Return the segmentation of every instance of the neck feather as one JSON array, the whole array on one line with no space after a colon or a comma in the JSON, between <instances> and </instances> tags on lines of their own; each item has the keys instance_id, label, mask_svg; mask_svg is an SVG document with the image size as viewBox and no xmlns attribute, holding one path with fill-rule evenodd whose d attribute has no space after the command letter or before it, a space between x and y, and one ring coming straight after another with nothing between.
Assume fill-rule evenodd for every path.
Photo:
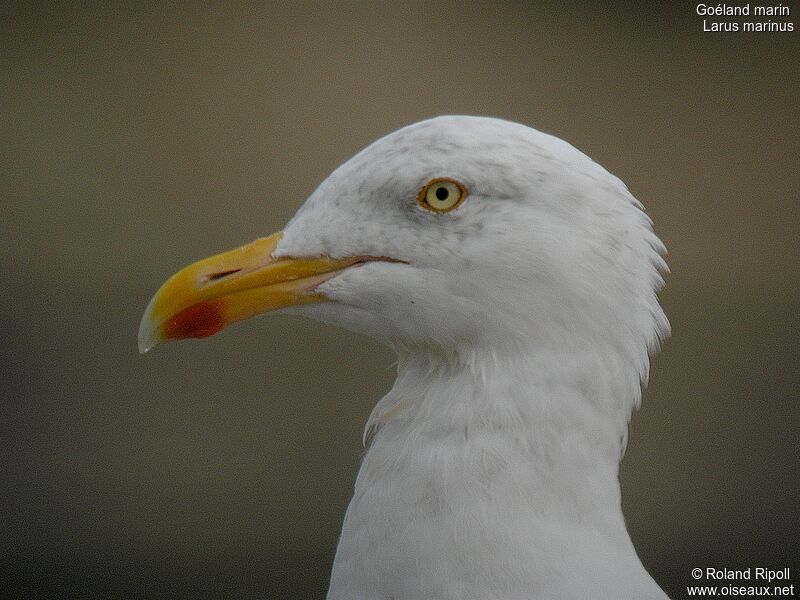
<instances>
[{"instance_id":1,"label":"neck feather","mask_svg":"<svg viewBox=\"0 0 800 600\"><path fill-rule=\"evenodd\" d=\"M544 518L558 518L610 531L623 531L617 468L624 449L629 418L640 397L639 371L614 353L598 354L576 351L555 353L532 350L508 356L476 351L448 357L431 351L400 353L395 387L375 407L365 430L365 441L369 446L358 484L370 484L405 473L429 479L428 491L444 503L449 489L461 494L484 493L509 508L538 512Z\"/></svg>"}]
</instances>

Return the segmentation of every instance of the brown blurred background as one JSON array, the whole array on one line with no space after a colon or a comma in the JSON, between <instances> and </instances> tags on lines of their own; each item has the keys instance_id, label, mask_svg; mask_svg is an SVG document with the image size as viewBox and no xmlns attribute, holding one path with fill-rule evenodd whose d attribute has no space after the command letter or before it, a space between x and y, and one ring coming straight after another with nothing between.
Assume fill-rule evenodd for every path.
<instances>
[{"instance_id":1,"label":"brown blurred background","mask_svg":"<svg viewBox=\"0 0 800 600\"><path fill-rule=\"evenodd\" d=\"M1 22L0 171L0 337L4 354L0 382L0 570L24 597L323 598L341 521L362 451L359 437L370 408L392 382L391 353L370 340L305 320L281 317L252 320L205 342L168 345L144 357L136 353L137 322L150 296L169 274L188 262L280 229L329 171L374 139L403 125L438 114L461 113L501 116L562 136L622 178L646 206L670 252L671 273L662 299L675 333L652 368L651 384L634 422L622 474L625 515L643 563L674 598L683 598L691 567L793 567L793 584L800 585L798 430L800 423L799 124L800 33L706 34L691 2L666 8L562 3L448 3L246 4L112 7L3 2Z\"/></svg>"}]
</instances>

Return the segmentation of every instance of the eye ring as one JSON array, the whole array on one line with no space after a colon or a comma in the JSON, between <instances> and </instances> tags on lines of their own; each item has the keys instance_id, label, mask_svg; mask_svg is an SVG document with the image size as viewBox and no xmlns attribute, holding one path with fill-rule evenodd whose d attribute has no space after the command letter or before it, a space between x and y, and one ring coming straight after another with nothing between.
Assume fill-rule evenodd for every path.
<instances>
[{"instance_id":1,"label":"eye ring","mask_svg":"<svg viewBox=\"0 0 800 600\"><path fill-rule=\"evenodd\" d=\"M438 213L444 213L449 212L460 206L468 195L468 191L464 185L458 181L445 177L440 177L428 181L420 190L417 195L417 202L424 209Z\"/></svg>"}]
</instances>

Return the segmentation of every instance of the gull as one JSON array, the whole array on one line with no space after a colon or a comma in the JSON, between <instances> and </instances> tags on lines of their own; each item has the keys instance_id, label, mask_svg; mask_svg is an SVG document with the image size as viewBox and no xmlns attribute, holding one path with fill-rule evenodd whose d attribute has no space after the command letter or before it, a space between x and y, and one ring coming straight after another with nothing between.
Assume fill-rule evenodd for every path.
<instances>
[{"instance_id":1,"label":"gull","mask_svg":"<svg viewBox=\"0 0 800 600\"><path fill-rule=\"evenodd\" d=\"M624 524L618 475L632 412L638 407L649 370L649 358L669 332L669 323L657 299L666 269L665 250L643 208L620 180L565 141L520 124L486 117L442 116L407 126L376 141L339 167L314 191L283 231L190 265L171 277L150 300L139 327L139 347L142 353L161 341L207 337L232 323L267 311L298 314L371 336L392 348L398 356L396 382L373 409L365 428L365 452L338 543L327 598L331 600L475 600L663 599L667 597L643 567Z\"/></svg>"}]
</instances>

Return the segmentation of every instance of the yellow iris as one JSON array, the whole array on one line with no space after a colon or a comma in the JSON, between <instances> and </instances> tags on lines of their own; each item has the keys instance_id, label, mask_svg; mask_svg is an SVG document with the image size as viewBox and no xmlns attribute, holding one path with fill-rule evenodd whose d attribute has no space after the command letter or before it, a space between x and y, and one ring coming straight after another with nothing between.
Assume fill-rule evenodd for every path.
<instances>
[{"instance_id":1,"label":"yellow iris","mask_svg":"<svg viewBox=\"0 0 800 600\"><path fill-rule=\"evenodd\" d=\"M467 190L460 182L447 178L437 178L428 182L420 191L417 197L418 203L424 208L438 212L448 212L454 209L461 204L467 195Z\"/></svg>"}]
</instances>

